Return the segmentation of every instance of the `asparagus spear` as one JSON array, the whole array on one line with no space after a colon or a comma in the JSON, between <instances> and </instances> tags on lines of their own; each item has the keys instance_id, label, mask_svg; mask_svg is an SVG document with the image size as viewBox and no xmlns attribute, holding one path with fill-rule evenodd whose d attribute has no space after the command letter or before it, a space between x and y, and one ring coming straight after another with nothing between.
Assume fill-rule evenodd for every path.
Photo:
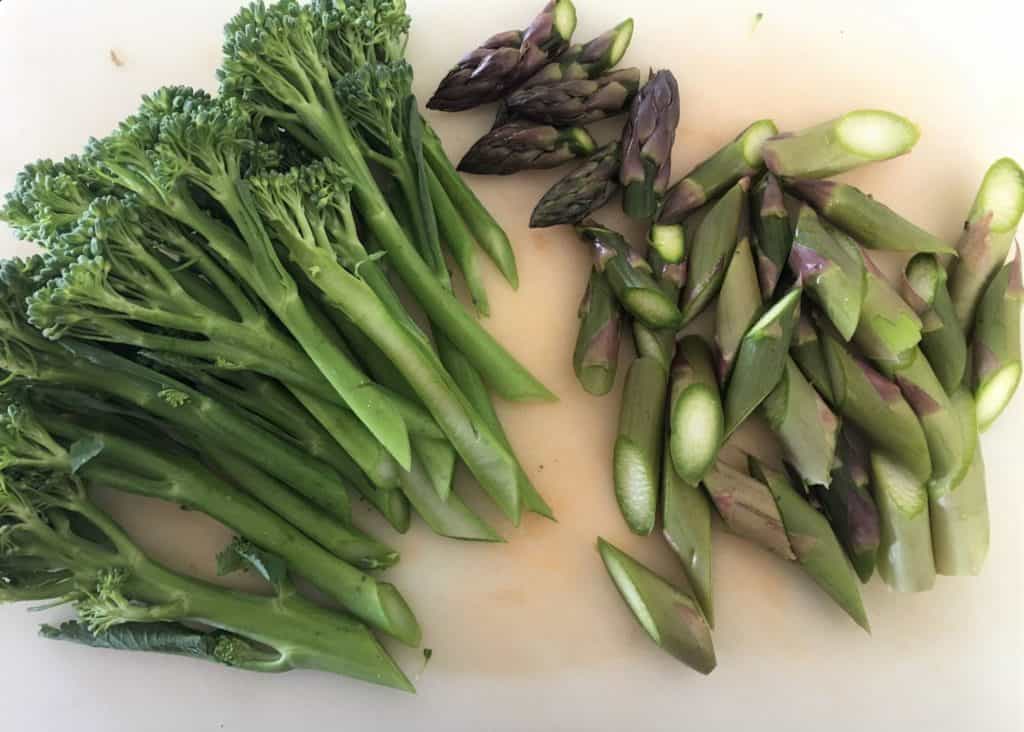
<instances>
[{"instance_id":1,"label":"asparagus spear","mask_svg":"<svg viewBox=\"0 0 1024 732\"><path fill-rule=\"evenodd\" d=\"M464 110L499 99L542 68L548 61L564 51L576 26L576 12L571 0L550 0L525 31L509 31L497 34L466 55L449 71L427 103L428 108L451 112Z\"/></svg>"},{"instance_id":2,"label":"asparagus spear","mask_svg":"<svg viewBox=\"0 0 1024 732\"><path fill-rule=\"evenodd\" d=\"M1021 380L1020 308L1024 295L1021 271L1021 257L1019 247L1013 260L1000 269L986 289L977 311L973 335L973 385L977 408L979 430L984 431L990 427L1009 403Z\"/></svg>"},{"instance_id":3,"label":"asparagus spear","mask_svg":"<svg viewBox=\"0 0 1024 732\"><path fill-rule=\"evenodd\" d=\"M866 285L863 259L854 244L825 225L809 206L801 205L789 260L789 265L812 299L823 309L845 340L852 338L860 320Z\"/></svg>"},{"instance_id":4,"label":"asparagus spear","mask_svg":"<svg viewBox=\"0 0 1024 732\"><path fill-rule=\"evenodd\" d=\"M619 189L618 178L620 163L620 143L615 141L598 149L577 168L559 181L544 194L532 213L530 223L531 228L547 227L562 224L574 224L584 219L592 212L604 206Z\"/></svg>"},{"instance_id":5,"label":"asparagus spear","mask_svg":"<svg viewBox=\"0 0 1024 732\"><path fill-rule=\"evenodd\" d=\"M623 187L623 209L630 217L649 220L656 213L658 200L666 191L671 172L671 155L680 113L679 97L677 81L671 71L661 70L651 76L647 83L634 98L622 135L622 166L620 172L620 182Z\"/></svg>"},{"instance_id":6,"label":"asparagus spear","mask_svg":"<svg viewBox=\"0 0 1024 732\"><path fill-rule=\"evenodd\" d=\"M872 162L884 161L910 152L921 136L918 127L905 118L890 112L875 110L858 110L794 134L780 135L764 143L764 158L769 169L777 175L789 178L828 178Z\"/></svg>"},{"instance_id":7,"label":"asparagus spear","mask_svg":"<svg viewBox=\"0 0 1024 732\"><path fill-rule=\"evenodd\" d=\"M788 353L799 316L801 290L798 286L789 292L765 313L743 338L734 373L728 385L725 401L725 436L730 436L764 400L777 385L784 372Z\"/></svg>"},{"instance_id":8,"label":"asparagus spear","mask_svg":"<svg viewBox=\"0 0 1024 732\"><path fill-rule=\"evenodd\" d=\"M659 213L659 224L680 223L687 213L720 195L742 178L755 176L763 167L762 144L769 138L777 134L778 130L773 121L765 119L755 122L740 133L737 137L700 164L669 190Z\"/></svg>"},{"instance_id":9,"label":"asparagus spear","mask_svg":"<svg viewBox=\"0 0 1024 732\"><path fill-rule=\"evenodd\" d=\"M710 628L698 605L689 592L676 587L603 539L598 538L598 549L607 570L624 600L641 626L657 645L698 672L708 674L716 667L716 661Z\"/></svg>"},{"instance_id":10,"label":"asparagus spear","mask_svg":"<svg viewBox=\"0 0 1024 732\"><path fill-rule=\"evenodd\" d=\"M934 585L935 571L928 507L928 492L923 480L898 462L879 450L871 455L872 477L881 523L881 538L878 557L878 570L885 583L899 592L918 592L928 590Z\"/></svg>"},{"instance_id":11,"label":"asparagus spear","mask_svg":"<svg viewBox=\"0 0 1024 732\"><path fill-rule=\"evenodd\" d=\"M862 252L865 265L866 285L861 315L852 339L866 357L886 367L900 364L919 343L922 336L922 321L913 310L890 285L866 252Z\"/></svg>"},{"instance_id":12,"label":"asparagus spear","mask_svg":"<svg viewBox=\"0 0 1024 732\"><path fill-rule=\"evenodd\" d=\"M634 26L632 18L625 20L611 29L584 44L577 44L570 47L553 61L546 65L526 81L519 89L525 89L538 85L550 84L568 80L592 78L616 66L625 54L630 44Z\"/></svg>"},{"instance_id":13,"label":"asparagus spear","mask_svg":"<svg viewBox=\"0 0 1024 732\"><path fill-rule=\"evenodd\" d=\"M725 384L730 374L742 339L761 311L762 303L757 274L751 247L750 229L745 212L741 216L737 242L724 278L716 305L716 342L719 357L718 366L719 380Z\"/></svg>"},{"instance_id":14,"label":"asparagus spear","mask_svg":"<svg viewBox=\"0 0 1024 732\"><path fill-rule=\"evenodd\" d=\"M580 328L573 359L574 369L578 380L587 392L596 396L602 396L608 393L614 385L618 365L622 312L605 274L595 267L591 271L590 280L579 311Z\"/></svg>"},{"instance_id":15,"label":"asparagus spear","mask_svg":"<svg viewBox=\"0 0 1024 732\"><path fill-rule=\"evenodd\" d=\"M724 434L724 414L710 349L699 335L687 335L679 341L672 365L669 416L669 450L676 473L687 483L697 485L716 459Z\"/></svg>"},{"instance_id":16,"label":"asparagus spear","mask_svg":"<svg viewBox=\"0 0 1024 732\"><path fill-rule=\"evenodd\" d=\"M783 446L785 459L808 485L828 485L835 458L840 421L803 375L793 359L788 357L782 378L762 404L762 410L772 430L779 438Z\"/></svg>"},{"instance_id":17,"label":"asparagus spear","mask_svg":"<svg viewBox=\"0 0 1024 732\"><path fill-rule=\"evenodd\" d=\"M909 252L954 253L954 248L915 225L853 186L832 181L802 180L791 183L798 196L818 210L823 216L854 237L865 247Z\"/></svg>"},{"instance_id":18,"label":"asparagus spear","mask_svg":"<svg viewBox=\"0 0 1024 732\"><path fill-rule=\"evenodd\" d=\"M712 591L711 532L711 511L707 495L698 485L682 480L674 468L668 449L664 451L662 480L662 505L663 535L680 560L689 583L709 625L714 626Z\"/></svg>"},{"instance_id":19,"label":"asparagus spear","mask_svg":"<svg viewBox=\"0 0 1024 732\"><path fill-rule=\"evenodd\" d=\"M800 368L803 374L827 403L833 404L835 400L822 343L810 317L802 313L797 325L791 350L791 356Z\"/></svg>"},{"instance_id":20,"label":"asparagus spear","mask_svg":"<svg viewBox=\"0 0 1024 732\"><path fill-rule=\"evenodd\" d=\"M738 182L706 213L692 238L691 252L688 264L688 275L681 302L684 324L693 320L718 292L724 279L728 264L736 247L745 210L745 202L750 180L744 177Z\"/></svg>"},{"instance_id":21,"label":"asparagus spear","mask_svg":"<svg viewBox=\"0 0 1024 732\"><path fill-rule=\"evenodd\" d=\"M949 288L955 311L963 328L968 331L975 321L975 311L989 281L1006 260L1024 210L1024 170L1012 159L1004 158L995 162L986 173L967 219L965 231L958 247L960 256L951 268Z\"/></svg>"},{"instance_id":22,"label":"asparagus spear","mask_svg":"<svg viewBox=\"0 0 1024 732\"><path fill-rule=\"evenodd\" d=\"M626 311L646 325L653 328L674 328L680 325L680 313L674 299L667 296L653 279L650 266L644 259L634 252L624 238L616 232L593 221L586 221L577 226L577 233L594 247L596 268L605 274L616 297Z\"/></svg>"},{"instance_id":23,"label":"asparagus spear","mask_svg":"<svg viewBox=\"0 0 1024 732\"><path fill-rule=\"evenodd\" d=\"M880 522L878 510L870 491L870 459L868 454L854 456L849 446L850 428L843 428L840 438L840 456L831 476L830 486L817 486L814 493L823 506L833 528L845 547L847 553L862 582L867 583L873 574L875 569L880 541Z\"/></svg>"},{"instance_id":24,"label":"asparagus spear","mask_svg":"<svg viewBox=\"0 0 1024 732\"><path fill-rule=\"evenodd\" d=\"M967 363L967 345L964 331L956 314L947 286L947 274L934 255L922 253L912 257L905 268L901 290L904 300L910 304L922 321L921 347L947 393L952 393L963 381Z\"/></svg>"},{"instance_id":25,"label":"asparagus spear","mask_svg":"<svg viewBox=\"0 0 1024 732\"><path fill-rule=\"evenodd\" d=\"M783 270L789 258L794 233L784 201L782 189L777 178L768 173L752 191L752 217L755 233L754 242L760 283L763 296L769 298L773 295Z\"/></svg>"},{"instance_id":26,"label":"asparagus spear","mask_svg":"<svg viewBox=\"0 0 1024 732\"><path fill-rule=\"evenodd\" d=\"M765 484L719 460L704 478L704 485L729 530L741 537L749 540L790 561L796 558L785 530L780 512L770 490Z\"/></svg>"},{"instance_id":27,"label":"asparagus spear","mask_svg":"<svg viewBox=\"0 0 1024 732\"><path fill-rule=\"evenodd\" d=\"M980 573L988 552L990 531L984 463L977 430L976 408L969 390L961 387L952 394L951 399L959 420L965 444L974 445L970 449L969 468L959 485L947 492L929 491L929 509L936 569L939 574L955 576L975 576Z\"/></svg>"},{"instance_id":28,"label":"asparagus spear","mask_svg":"<svg viewBox=\"0 0 1024 732\"><path fill-rule=\"evenodd\" d=\"M624 113L640 87L640 69L630 68L608 72L595 78L577 79L550 83L517 90L505 99L506 111L509 115L555 126L585 125Z\"/></svg>"},{"instance_id":29,"label":"asparagus spear","mask_svg":"<svg viewBox=\"0 0 1024 732\"><path fill-rule=\"evenodd\" d=\"M556 167L575 158L590 156L596 149L596 144L588 132L582 127L572 127L561 129L524 120L512 120L496 126L476 142L467 152L458 165L458 171L484 175L506 175L530 169L544 169Z\"/></svg>"},{"instance_id":30,"label":"asparagus spear","mask_svg":"<svg viewBox=\"0 0 1024 732\"><path fill-rule=\"evenodd\" d=\"M920 423L897 385L880 374L865 361L852 354L836 333L823 328L821 335L833 391L833 406L838 414L860 428L875 449L904 464L922 485L931 476L932 468L927 441Z\"/></svg>"},{"instance_id":31,"label":"asparagus spear","mask_svg":"<svg viewBox=\"0 0 1024 732\"><path fill-rule=\"evenodd\" d=\"M847 558L831 526L824 516L799 494L785 474L767 468L755 458L750 457L750 469L752 476L768 487L776 502L790 544L798 562L824 591L865 631L870 632L870 626L860 593L858 578Z\"/></svg>"}]
</instances>

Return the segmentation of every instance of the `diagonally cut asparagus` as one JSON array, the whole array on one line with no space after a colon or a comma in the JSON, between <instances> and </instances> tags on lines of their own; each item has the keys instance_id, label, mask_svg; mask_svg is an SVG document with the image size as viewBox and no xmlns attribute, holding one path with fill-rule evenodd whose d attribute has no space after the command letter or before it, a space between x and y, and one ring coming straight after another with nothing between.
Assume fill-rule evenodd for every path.
<instances>
[{"instance_id":1,"label":"diagonally cut asparagus","mask_svg":"<svg viewBox=\"0 0 1024 732\"><path fill-rule=\"evenodd\" d=\"M720 382L725 383L731 373L742 339L761 311L762 302L756 267L752 254L750 228L744 211L738 234L738 240L724 278L716 305L716 327L715 340L718 350L718 370Z\"/></svg>"},{"instance_id":2,"label":"diagonally cut asparagus","mask_svg":"<svg viewBox=\"0 0 1024 732\"><path fill-rule=\"evenodd\" d=\"M760 546L788 560L796 559L784 527L781 514L769 488L763 483L744 472L736 469L719 460L704 478L704 485L723 520L731 532Z\"/></svg>"},{"instance_id":3,"label":"diagonally cut asparagus","mask_svg":"<svg viewBox=\"0 0 1024 732\"><path fill-rule=\"evenodd\" d=\"M822 343L810 316L806 313L802 313L797 325L790 353L793 359L800 368L803 374L828 404L833 404L835 400Z\"/></svg>"},{"instance_id":4,"label":"diagonally cut asparagus","mask_svg":"<svg viewBox=\"0 0 1024 732\"><path fill-rule=\"evenodd\" d=\"M694 595L699 603L710 626L714 628L714 618L712 594L711 525L711 510L708 497L698 484L691 483L679 478L666 448L663 462L662 485L662 507L663 535L680 560Z\"/></svg>"},{"instance_id":5,"label":"diagonally cut asparagus","mask_svg":"<svg viewBox=\"0 0 1024 732\"><path fill-rule=\"evenodd\" d=\"M988 429L1004 410L1013 396L1020 382L1022 369L1020 325L1021 304L1024 299L1024 286L1022 288L1021 257L1019 247L1014 259L999 270L986 289L978 309L973 334L973 385L978 413L978 426L981 431Z\"/></svg>"},{"instance_id":6,"label":"diagonally cut asparagus","mask_svg":"<svg viewBox=\"0 0 1024 732\"><path fill-rule=\"evenodd\" d=\"M634 26L632 18L623 21L613 28L583 44L575 44L530 77L519 89L569 80L592 78L616 66L625 54L631 42Z\"/></svg>"},{"instance_id":7,"label":"diagonally cut asparagus","mask_svg":"<svg viewBox=\"0 0 1024 732\"><path fill-rule=\"evenodd\" d=\"M724 414L711 351L706 342L698 335L687 335L678 342L671 370L669 413L669 451L676 472L685 482L695 485L699 483L715 461L724 436Z\"/></svg>"},{"instance_id":8,"label":"diagonally cut asparagus","mask_svg":"<svg viewBox=\"0 0 1024 732\"><path fill-rule=\"evenodd\" d=\"M866 252L862 252L865 265L866 285L861 315L853 339L863 355L885 368L899 365L918 344L922 336L922 320L887 281Z\"/></svg>"},{"instance_id":9,"label":"diagonally cut asparagus","mask_svg":"<svg viewBox=\"0 0 1024 732\"><path fill-rule=\"evenodd\" d=\"M769 169L776 175L788 178L828 178L872 162L884 161L910 152L921 136L918 127L905 118L887 111L875 110L858 110L794 134L781 135L764 142L764 159Z\"/></svg>"},{"instance_id":10,"label":"diagonally cut asparagus","mask_svg":"<svg viewBox=\"0 0 1024 732\"><path fill-rule=\"evenodd\" d=\"M947 273L935 255L922 253L911 258L904 271L901 292L905 301L913 308L922 321L921 347L947 393L952 393L963 381L967 365L967 344L965 334L957 316L947 286Z\"/></svg>"},{"instance_id":11,"label":"diagonally cut asparagus","mask_svg":"<svg viewBox=\"0 0 1024 732\"><path fill-rule=\"evenodd\" d=\"M871 454L872 481L881 521L881 540L878 557L878 571L885 583L898 592L919 592L931 589L935 580L935 571L928 505L928 492L923 480L898 462L878 450Z\"/></svg>"},{"instance_id":12,"label":"diagonally cut asparagus","mask_svg":"<svg viewBox=\"0 0 1024 732\"><path fill-rule=\"evenodd\" d=\"M622 310L605 275L595 267L591 272L590 280L579 311L580 326L573 359L574 368L578 381L587 392L596 396L603 396L611 390L615 382L619 357L622 322Z\"/></svg>"},{"instance_id":13,"label":"diagonally cut asparagus","mask_svg":"<svg viewBox=\"0 0 1024 732\"><path fill-rule=\"evenodd\" d=\"M764 297L769 298L774 294L783 270L788 262L794 234L789 215L785 206L782 188L777 178L767 173L751 192L752 218L754 229L754 245L761 288Z\"/></svg>"}]
</instances>

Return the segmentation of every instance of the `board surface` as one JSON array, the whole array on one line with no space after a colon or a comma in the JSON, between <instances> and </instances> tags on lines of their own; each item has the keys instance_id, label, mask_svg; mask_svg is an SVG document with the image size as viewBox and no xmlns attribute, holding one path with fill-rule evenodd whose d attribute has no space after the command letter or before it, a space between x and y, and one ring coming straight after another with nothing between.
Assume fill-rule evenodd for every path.
<instances>
[{"instance_id":1,"label":"board surface","mask_svg":"<svg viewBox=\"0 0 1024 732\"><path fill-rule=\"evenodd\" d=\"M108 654L40 640L34 632L40 620L61 619L66 611L30 614L22 607L0 607L0 677L6 729L146 730L403 729L474 730L767 729L852 731L868 729L1021 730L1024 477L1024 398L1020 395L983 441L989 477L993 546L983 575L975 579L940 578L934 592L911 597L891 593L876 579L864 592L874 634L868 638L797 569L720 531L715 535L716 646L720 668L704 679L657 651L628 614L604 573L593 542L600 533L673 577L680 572L660 538L632 538L618 516L611 490L610 458L619 391L599 400L588 396L576 385L571 365L578 302L588 275L588 254L567 228L531 231L525 225L534 202L560 172L471 181L510 234L517 250L522 286L515 294L489 270L492 315L486 325L562 398L556 405L500 407L523 464L560 517L557 525L531 516L518 531L499 523L510 543L491 547L444 542L419 529L395 541L404 559L388 576L401 588L420 618L433 657L426 666L418 651L398 653L420 691L415 698L316 673L261 677L174 658ZM636 19L634 43L622 65L673 69L680 81L682 114L674 162L676 178L757 117L773 117L782 129L796 129L858 107L890 108L919 122L924 136L913 156L858 172L849 178L944 238L955 240L982 174L991 161L1005 154L1024 161L1024 125L1019 46L1023 6L994 0L969 4L868 0L855 4L795 0L614 3L578 0L578 40L592 37L630 14ZM222 27L239 0L8 0L0 5L0 191L8 189L21 165L34 158L69 154L132 111L140 95L166 83L213 87ZM526 24L541 1L409 0L414 22L409 51L422 101L450 63L490 33ZM208 573L227 533L193 516L165 507L128 522L147 547L190 571ZM491 109L456 115L428 114L455 159L486 129ZM0 254L28 251L6 231L0 231ZM121 516L139 503L116 501Z\"/></svg>"}]
</instances>

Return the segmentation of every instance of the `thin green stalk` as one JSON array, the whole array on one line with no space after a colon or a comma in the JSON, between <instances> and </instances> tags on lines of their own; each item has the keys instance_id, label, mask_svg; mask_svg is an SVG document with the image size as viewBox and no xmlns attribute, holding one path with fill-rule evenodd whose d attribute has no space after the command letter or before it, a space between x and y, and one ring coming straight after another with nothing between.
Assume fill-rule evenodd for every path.
<instances>
[{"instance_id":1,"label":"thin green stalk","mask_svg":"<svg viewBox=\"0 0 1024 732\"><path fill-rule=\"evenodd\" d=\"M757 272L752 253L750 228L747 222L747 216L743 214L738 234L738 240L723 280L716 307L716 333L715 338L719 354L718 370L720 382L725 383L731 373L743 337L761 312L762 302Z\"/></svg>"},{"instance_id":2,"label":"thin green stalk","mask_svg":"<svg viewBox=\"0 0 1024 732\"><path fill-rule=\"evenodd\" d=\"M921 346L947 394L951 393L963 382L967 367L967 344L965 334L957 316L947 286L947 277L945 269L933 254L917 254L909 261L904 271L901 292L906 302L910 304L922 321Z\"/></svg>"},{"instance_id":3,"label":"thin green stalk","mask_svg":"<svg viewBox=\"0 0 1024 732\"><path fill-rule=\"evenodd\" d=\"M587 392L596 396L602 396L610 392L615 382L617 372L623 315L622 310L606 277L597 267L593 267L587 289L579 309L580 326L573 357L573 364L578 381Z\"/></svg>"},{"instance_id":4,"label":"thin green stalk","mask_svg":"<svg viewBox=\"0 0 1024 732\"><path fill-rule=\"evenodd\" d=\"M673 466L667 447L663 462L662 491L663 535L680 560L689 583L710 627L714 628L714 619L712 587L712 573L711 510L708 498L700 486L681 479Z\"/></svg>"},{"instance_id":5,"label":"thin green stalk","mask_svg":"<svg viewBox=\"0 0 1024 732\"><path fill-rule=\"evenodd\" d=\"M468 290L478 313L483 316L489 315L490 311L486 287L476 256L476 245L471 233L461 216L452 203L436 174L429 167L426 171L430 194L441 235L461 271Z\"/></svg>"},{"instance_id":6,"label":"thin green stalk","mask_svg":"<svg viewBox=\"0 0 1024 732\"><path fill-rule=\"evenodd\" d=\"M923 481L897 461L876 450L871 457L873 484L881 521L881 541L878 557L878 571L887 585L900 592L919 592L931 589L935 580L935 571L928 505L928 491Z\"/></svg>"},{"instance_id":7,"label":"thin green stalk","mask_svg":"<svg viewBox=\"0 0 1024 732\"><path fill-rule=\"evenodd\" d=\"M978 307L973 333L973 358L972 381L977 404L979 429L984 432L992 425L1010 402L1020 382L1022 369L1020 323L1021 304L1024 300L1024 289L1022 285L1021 256L1018 248L1015 259L999 270L986 289Z\"/></svg>"}]
</instances>

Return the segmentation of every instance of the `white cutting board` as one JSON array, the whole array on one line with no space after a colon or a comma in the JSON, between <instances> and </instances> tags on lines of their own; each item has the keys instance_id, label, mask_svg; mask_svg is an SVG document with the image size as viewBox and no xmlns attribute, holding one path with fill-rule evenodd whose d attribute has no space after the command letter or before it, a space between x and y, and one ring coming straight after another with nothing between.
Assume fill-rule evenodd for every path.
<instances>
[{"instance_id":1,"label":"white cutting board","mask_svg":"<svg viewBox=\"0 0 1024 732\"><path fill-rule=\"evenodd\" d=\"M718 670L705 679L657 651L630 617L607 580L593 545L600 532L674 577L680 572L659 538L630 537L615 509L608 464L619 397L590 398L576 385L571 366L576 307L587 277L588 255L567 228L532 232L524 225L537 198L559 173L473 180L473 185L510 233L517 249L522 285L514 294L490 271L493 316L486 325L562 398L556 405L501 407L524 466L558 512L560 524L529 517L507 545L475 546L437 540L419 528L395 542L404 559L389 575L415 607L434 655L424 671L419 651L399 653L420 691L415 698L314 672L263 677L176 658L102 652L39 640L36 625L65 617L63 610L28 615L23 607L0 608L0 717L5 730L155 730L406 729L473 730L822 730L1021 730L1021 590L1024 398L1020 395L984 440L992 515L992 553L981 578L939 580L933 593L897 596L876 580L864 591L874 630L871 638L858 629L796 568L721 532L714 537ZM1024 103L1021 99L1019 33L1024 13L1018 3L983 0L964 3L866 0L856 3L727 0L679 2L579 0L579 39L591 38L631 12L638 26L625 65L671 67L681 82L682 116L675 156L677 177L755 118L770 117L792 130L857 107L889 107L918 121L924 136L913 156L850 177L933 232L953 240L988 163L1005 154L1024 161ZM222 26L238 0L6 0L0 6L0 189L6 190L24 161L68 154L133 110L139 95L165 83L213 86ZM418 92L425 99L449 64L492 32L525 25L542 1L410 0L414 23L409 57L416 67ZM190 515L121 501L117 507L155 554L185 569L207 573L226 533ZM489 110L459 115L429 114L455 159L487 127ZM27 251L2 231L0 253Z\"/></svg>"}]
</instances>

